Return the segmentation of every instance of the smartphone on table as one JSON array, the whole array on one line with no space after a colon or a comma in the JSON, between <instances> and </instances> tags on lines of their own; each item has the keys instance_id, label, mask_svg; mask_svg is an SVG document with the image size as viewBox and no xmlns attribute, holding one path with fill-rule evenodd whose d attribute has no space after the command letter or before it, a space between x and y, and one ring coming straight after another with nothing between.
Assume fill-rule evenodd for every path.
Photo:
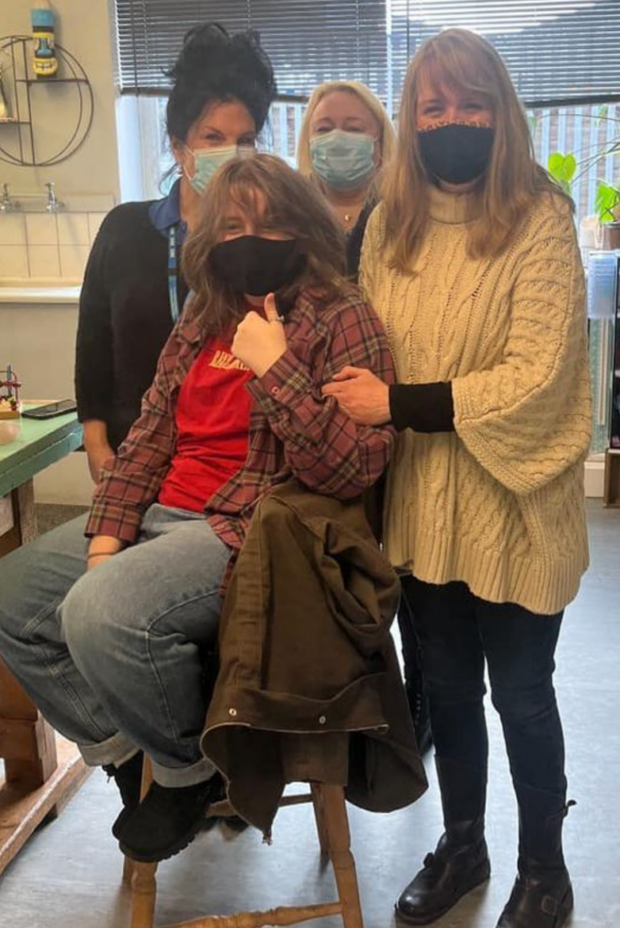
<instances>
[{"instance_id":1,"label":"smartphone on table","mask_svg":"<svg viewBox=\"0 0 620 928\"><path fill-rule=\"evenodd\" d=\"M75 400L69 399L53 402L33 408L23 410L22 415L24 418L28 418L41 420L46 419L76 411L77 407Z\"/></svg>"}]
</instances>

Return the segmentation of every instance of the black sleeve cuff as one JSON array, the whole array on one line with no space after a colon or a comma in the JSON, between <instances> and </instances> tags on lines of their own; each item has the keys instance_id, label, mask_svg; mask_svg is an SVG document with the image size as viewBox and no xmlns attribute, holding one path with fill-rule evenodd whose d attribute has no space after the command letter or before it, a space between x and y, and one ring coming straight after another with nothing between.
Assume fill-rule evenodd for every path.
<instances>
[{"instance_id":1,"label":"black sleeve cuff","mask_svg":"<svg viewBox=\"0 0 620 928\"><path fill-rule=\"evenodd\" d=\"M454 431L454 409L451 383L438 382L427 384L391 384L389 390L390 411L392 422L397 431L409 428L422 433L449 432Z\"/></svg>"}]
</instances>

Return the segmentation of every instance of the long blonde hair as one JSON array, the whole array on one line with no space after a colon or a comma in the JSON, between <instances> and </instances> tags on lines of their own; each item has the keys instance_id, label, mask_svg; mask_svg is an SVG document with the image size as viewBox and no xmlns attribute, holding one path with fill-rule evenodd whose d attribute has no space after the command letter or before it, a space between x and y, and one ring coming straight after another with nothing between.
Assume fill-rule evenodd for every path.
<instances>
[{"instance_id":1,"label":"long blonde hair","mask_svg":"<svg viewBox=\"0 0 620 928\"><path fill-rule=\"evenodd\" d=\"M397 155L385 173L382 193L385 205L386 231L384 245L391 263L403 271L409 267L421 240L429 213L429 179L421 160L416 129L416 108L421 76L427 77L435 87L443 85L458 91L471 91L486 100L494 116L494 142L489 166L475 190L478 220L470 224L468 248L471 257L487 257L499 254L509 243L532 203L544 192L557 194L572 203L560 188L536 162L527 118L502 59L488 41L467 30L453 27L423 43L414 56L407 70L398 122Z\"/></svg>"},{"instance_id":2,"label":"long blonde hair","mask_svg":"<svg viewBox=\"0 0 620 928\"><path fill-rule=\"evenodd\" d=\"M320 102L327 96L335 92L345 92L357 96L376 120L380 130L379 141L381 156L379 171L393 159L396 149L396 134L391 120L385 108L377 96L363 83L356 81L341 81L336 80L325 82L314 88L304 115L297 144L297 163L299 172L305 176L314 178L310 149L310 127L315 112Z\"/></svg>"},{"instance_id":3,"label":"long blonde hair","mask_svg":"<svg viewBox=\"0 0 620 928\"><path fill-rule=\"evenodd\" d=\"M344 235L328 203L307 178L301 176L278 157L270 154L258 154L229 161L219 169L210 181L204 194L199 222L183 248L182 268L185 279L196 295L189 309L207 335L227 335L246 312L244 297L222 282L211 272L209 258L212 249L223 240L226 219L231 203L235 205L258 226L266 226L286 233L298 241L300 252L306 256L305 268L291 287L278 293L283 301L292 300L301 289L316 289L327 298L336 298L351 289L344 277L345 269Z\"/></svg>"}]
</instances>

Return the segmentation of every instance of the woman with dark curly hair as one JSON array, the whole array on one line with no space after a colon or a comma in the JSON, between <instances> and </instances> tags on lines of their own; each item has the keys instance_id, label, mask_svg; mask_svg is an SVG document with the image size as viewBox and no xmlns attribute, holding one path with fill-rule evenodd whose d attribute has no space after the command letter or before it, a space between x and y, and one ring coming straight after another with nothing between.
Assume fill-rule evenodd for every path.
<instances>
[{"instance_id":1,"label":"woman with dark curly hair","mask_svg":"<svg viewBox=\"0 0 620 928\"><path fill-rule=\"evenodd\" d=\"M179 268L180 249L188 229L192 229L208 179L218 167L241 151L253 150L257 137L265 123L276 89L272 66L255 33L247 32L230 36L221 25L210 23L195 27L187 33L178 59L167 74L173 82L167 106L167 132L180 175L167 197L157 201L125 203L112 210L105 219L92 248L81 293L75 377L79 419L84 423L84 442L93 479L97 482L102 464L114 453L139 414L141 398L152 379L160 352L184 304L188 289Z\"/></svg>"}]
</instances>

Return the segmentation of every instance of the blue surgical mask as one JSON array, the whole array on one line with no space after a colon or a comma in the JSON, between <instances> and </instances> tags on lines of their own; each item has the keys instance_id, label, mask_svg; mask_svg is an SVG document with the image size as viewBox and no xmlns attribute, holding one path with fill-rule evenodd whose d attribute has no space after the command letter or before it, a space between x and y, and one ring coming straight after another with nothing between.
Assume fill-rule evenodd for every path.
<instances>
[{"instance_id":1,"label":"blue surgical mask","mask_svg":"<svg viewBox=\"0 0 620 928\"><path fill-rule=\"evenodd\" d=\"M337 129L314 137L309 144L313 168L316 173L327 186L339 190L352 189L361 185L375 169L374 158L375 139L366 134L347 132Z\"/></svg>"},{"instance_id":2,"label":"blue surgical mask","mask_svg":"<svg viewBox=\"0 0 620 928\"><path fill-rule=\"evenodd\" d=\"M184 172L192 187L200 194L204 193L207 185L218 168L233 158L240 156L247 156L255 151L249 146L231 145L224 147L201 149L193 149L185 148L194 156L194 174L190 177L184 167Z\"/></svg>"}]
</instances>

